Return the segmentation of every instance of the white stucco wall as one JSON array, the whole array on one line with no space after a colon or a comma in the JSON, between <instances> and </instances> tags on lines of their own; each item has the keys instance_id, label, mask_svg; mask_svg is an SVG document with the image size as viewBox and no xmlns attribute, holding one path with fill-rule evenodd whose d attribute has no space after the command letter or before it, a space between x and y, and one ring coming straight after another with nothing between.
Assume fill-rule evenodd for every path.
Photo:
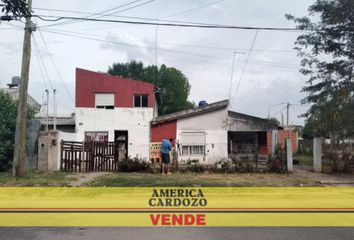
<instances>
[{"instance_id":1,"label":"white stucco wall","mask_svg":"<svg viewBox=\"0 0 354 240\"><path fill-rule=\"evenodd\" d=\"M205 132L205 155L180 155L178 160L191 160L198 159L200 163L208 164L212 164L221 159L228 157L227 144L227 131L223 128L223 124L228 115L227 114L227 109L220 110L195 116L177 120L177 133L176 137L178 142L183 146L183 142L181 142L181 132Z\"/></svg>"},{"instance_id":2,"label":"white stucco wall","mask_svg":"<svg viewBox=\"0 0 354 240\"><path fill-rule=\"evenodd\" d=\"M109 141L114 141L114 134L116 130L128 131L128 157L136 157L148 160L149 156L150 130L150 122L153 117L153 108L116 108L111 110L107 109L85 108L76 108L76 141L84 141L85 131L108 131Z\"/></svg>"}]
</instances>

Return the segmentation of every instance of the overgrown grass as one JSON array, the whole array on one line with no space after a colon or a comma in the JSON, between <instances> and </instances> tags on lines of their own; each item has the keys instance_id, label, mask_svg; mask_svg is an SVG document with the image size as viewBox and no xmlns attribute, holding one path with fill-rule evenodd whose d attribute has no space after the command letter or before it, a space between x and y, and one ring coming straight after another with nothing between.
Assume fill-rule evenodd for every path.
<instances>
[{"instance_id":1,"label":"overgrown grass","mask_svg":"<svg viewBox=\"0 0 354 240\"><path fill-rule=\"evenodd\" d=\"M26 172L24 176L19 178L13 178L11 172L0 172L0 186L54 186L69 186L70 182L77 179L76 177L69 173L61 172L60 171L56 172L41 172L38 171L34 172Z\"/></svg>"},{"instance_id":2,"label":"overgrown grass","mask_svg":"<svg viewBox=\"0 0 354 240\"><path fill-rule=\"evenodd\" d=\"M238 187L236 186L247 187L288 186L298 186L302 185L311 186L319 185L315 182L307 179L299 179L287 174L269 174L271 173L261 174L255 173L249 174L245 173L241 174L240 173L234 174L207 174L185 173L181 174L177 173L168 175L141 173L113 173L98 178L90 183L86 186L100 187L104 186L109 187L194 187Z\"/></svg>"},{"instance_id":3,"label":"overgrown grass","mask_svg":"<svg viewBox=\"0 0 354 240\"><path fill-rule=\"evenodd\" d=\"M299 164L302 165L313 165L313 156L310 154L300 154L302 155L298 155L294 156L294 158L299 159Z\"/></svg>"}]
</instances>

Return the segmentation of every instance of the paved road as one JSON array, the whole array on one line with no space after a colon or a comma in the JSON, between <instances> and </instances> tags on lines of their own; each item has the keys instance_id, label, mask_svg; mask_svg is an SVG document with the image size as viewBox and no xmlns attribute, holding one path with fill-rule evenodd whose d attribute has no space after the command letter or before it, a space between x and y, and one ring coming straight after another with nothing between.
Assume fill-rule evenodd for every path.
<instances>
[{"instance_id":1,"label":"paved road","mask_svg":"<svg viewBox=\"0 0 354 240\"><path fill-rule=\"evenodd\" d=\"M354 228L287 228L283 227L267 228L260 227L254 228L249 227L231 228L223 228L219 227L209 228L122 228L67 228L69 227L61 228L56 227L48 228L6 228L2 227L0 230L0 239L17 240L78 240L109 240L113 239L134 240L142 239L161 240L189 240L187 239L196 240L239 240L306 240L354 240Z\"/></svg>"}]
</instances>

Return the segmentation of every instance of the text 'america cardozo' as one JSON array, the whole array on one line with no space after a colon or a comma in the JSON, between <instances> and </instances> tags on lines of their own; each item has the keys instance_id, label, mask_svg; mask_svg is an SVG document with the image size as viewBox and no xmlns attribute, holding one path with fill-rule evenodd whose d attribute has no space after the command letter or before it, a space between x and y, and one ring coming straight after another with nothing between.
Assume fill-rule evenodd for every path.
<instances>
[{"instance_id":1,"label":"text 'america cardozo'","mask_svg":"<svg viewBox=\"0 0 354 240\"><path fill-rule=\"evenodd\" d=\"M205 207L207 206L207 200L204 195L203 191L200 189L153 189L152 197L149 200L149 206L155 208L169 208L184 209L188 208L192 210L196 208ZM203 213L198 213L184 212L182 213L158 213L149 215L151 222L153 226L206 226L206 215Z\"/></svg>"}]
</instances>

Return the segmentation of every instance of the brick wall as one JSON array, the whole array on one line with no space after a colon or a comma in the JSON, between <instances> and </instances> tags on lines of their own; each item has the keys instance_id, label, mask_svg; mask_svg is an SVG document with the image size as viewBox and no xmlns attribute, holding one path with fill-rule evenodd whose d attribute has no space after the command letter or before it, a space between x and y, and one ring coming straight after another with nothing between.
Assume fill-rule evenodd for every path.
<instances>
[{"instance_id":1,"label":"brick wall","mask_svg":"<svg viewBox=\"0 0 354 240\"><path fill-rule=\"evenodd\" d=\"M267 152L268 154L272 153L272 131L267 131Z\"/></svg>"},{"instance_id":2,"label":"brick wall","mask_svg":"<svg viewBox=\"0 0 354 240\"><path fill-rule=\"evenodd\" d=\"M282 145L284 147L286 143L286 139L290 138L292 142L292 147L293 153L297 153L298 149L298 133L297 131L293 131L289 129L290 130L278 130L278 144Z\"/></svg>"}]
</instances>

